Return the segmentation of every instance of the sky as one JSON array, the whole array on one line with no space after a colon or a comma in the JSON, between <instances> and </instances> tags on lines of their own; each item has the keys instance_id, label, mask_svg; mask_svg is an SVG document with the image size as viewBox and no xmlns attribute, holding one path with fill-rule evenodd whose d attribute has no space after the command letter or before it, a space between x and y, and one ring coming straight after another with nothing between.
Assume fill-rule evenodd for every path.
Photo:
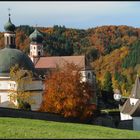
<instances>
[{"instance_id":1,"label":"sky","mask_svg":"<svg viewBox=\"0 0 140 140\"><path fill-rule=\"evenodd\" d=\"M59 25L63 26L63 25L68 28L73 28L84 29L93 28L98 26L109 25L125 25L132 26L138 28L140 28L140 2L138 1L122 1L124 2L115 1L76 1L42 1L0 1L0 31L4 31L3 26L4 28L4 24L8 21L8 12L9 14L8 8L10 8L11 18L12 21L16 26L23 25L35 26L52 27L55 25Z\"/></svg>"}]
</instances>

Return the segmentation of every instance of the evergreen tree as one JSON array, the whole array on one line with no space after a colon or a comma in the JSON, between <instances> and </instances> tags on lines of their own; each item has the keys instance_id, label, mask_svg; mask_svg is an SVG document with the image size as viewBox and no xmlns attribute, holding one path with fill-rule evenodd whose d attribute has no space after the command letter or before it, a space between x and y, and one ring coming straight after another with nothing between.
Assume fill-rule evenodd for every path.
<instances>
[{"instance_id":1,"label":"evergreen tree","mask_svg":"<svg viewBox=\"0 0 140 140\"><path fill-rule=\"evenodd\" d=\"M105 73L104 80L103 90L107 92L112 93L113 92L112 83L111 73L108 71Z\"/></svg>"},{"instance_id":2,"label":"evergreen tree","mask_svg":"<svg viewBox=\"0 0 140 140\"><path fill-rule=\"evenodd\" d=\"M69 40L66 40L65 51L65 55L72 55L73 53L73 47L71 45Z\"/></svg>"},{"instance_id":3,"label":"evergreen tree","mask_svg":"<svg viewBox=\"0 0 140 140\"><path fill-rule=\"evenodd\" d=\"M134 43L133 44L130 48L130 52L128 56L123 60L122 67L125 68L134 67L138 64L140 64L140 54L139 56L140 52L140 41L138 41Z\"/></svg>"},{"instance_id":4,"label":"evergreen tree","mask_svg":"<svg viewBox=\"0 0 140 140\"><path fill-rule=\"evenodd\" d=\"M119 75L118 71L115 71L114 76L115 80L117 80L118 81L120 77L120 73Z\"/></svg>"}]
</instances>

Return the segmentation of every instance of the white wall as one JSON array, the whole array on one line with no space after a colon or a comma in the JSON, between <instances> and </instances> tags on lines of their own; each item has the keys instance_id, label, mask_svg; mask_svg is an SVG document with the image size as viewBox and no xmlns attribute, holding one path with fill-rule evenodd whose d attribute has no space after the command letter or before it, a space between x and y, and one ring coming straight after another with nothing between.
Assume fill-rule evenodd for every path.
<instances>
[{"instance_id":1,"label":"white wall","mask_svg":"<svg viewBox=\"0 0 140 140\"><path fill-rule=\"evenodd\" d=\"M24 89L27 90L31 90L29 91L34 90L43 90L43 84L41 80L35 80L30 83L29 81L27 84L25 80L25 85Z\"/></svg>"},{"instance_id":2,"label":"white wall","mask_svg":"<svg viewBox=\"0 0 140 140\"><path fill-rule=\"evenodd\" d=\"M41 44L30 44L30 55L31 57L36 56L38 56L38 52L40 52L41 57L43 54L43 45Z\"/></svg>"},{"instance_id":3,"label":"white wall","mask_svg":"<svg viewBox=\"0 0 140 140\"><path fill-rule=\"evenodd\" d=\"M31 105L31 110L39 110L40 107L42 102L42 97L43 91L37 91L39 92L35 91L37 92L32 92L32 96L33 94L32 98L35 102L36 103Z\"/></svg>"},{"instance_id":4,"label":"white wall","mask_svg":"<svg viewBox=\"0 0 140 140\"><path fill-rule=\"evenodd\" d=\"M130 115L122 113L120 113L120 116L121 120L131 120L132 118Z\"/></svg>"},{"instance_id":5,"label":"white wall","mask_svg":"<svg viewBox=\"0 0 140 140\"><path fill-rule=\"evenodd\" d=\"M81 81L85 82L88 81L89 83L93 83L95 79L93 78L95 78L92 71L90 70L86 70L84 71L80 71L80 72L82 76Z\"/></svg>"},{"instance_id":6,"label":"white wall","mask_svg":"<svg viewBox=\"0 0 140 140\"><path fill-rule=\"evenodd\" d=\"M130 103L131 105L135 105L139 99L131 98L130 99Z\"/></svg>"},{"instance_id":7,"label":"white wall","mask_svg":"<svg viewBox=\"0 0 140 140\"><path fill-rule=\"evenodd\" d=\"M15 81L12 81L8 79L7 80L1 79L0 80L0 107L11 107L11 108L15 107L16 104L17 106L17 101L16 101L13 103L11 102L9 97L8 95L10 94L10 90L16 91L17 89L17 85ZM26 91L27 90L31 90L29 91L31 92L33 96L32 97L35 102L35 104L32 104L31 107L32 110L38 110L40 107L42 100L43 86L43 84L41 80L35 80L30 83L27 83L25 86Z\"/></svg>"},{"instance_id":8,"label":"white wall","mask_svg":"<svg viewBox=\"0 0 140 140\"><path fill-rule=\"evenodd\" d=\"M95 75L94 75L92 70L82 70L84 71L80 71L81 75L81 82L87 82L92 86L93 100L92 98L91 102L97 104L97 100L96 91L96 79Z\"/></svg>"},{"instance_id":9,"label":"white wall","mask_svg":"<svg viewBox=\"0 0 140 140\"><path fill-rule=\"evenodd\" d=\"M11 37L12 37L12 41L14 42L12 44L15 44L15 33L4 33L5 45L8 45L11 44ZM7 38L9 39L7 40ZM9 40L9 41L8 41Z\"/></svg>"},{"instance_id":10,"label":"white wall","mask_svg":"<svg viewBox=\"0 0 140 140\"><path fill-rule=\"evenodd\" d=\"M35 81L31 81L33 82L28 84L25 86L25 89L30 91L32 94L32 98L35 102L35 104L31 104L31 109L34 110L38 110L39 109L42 102L43 87L43 82L40 80L33 80Z\"/></svg>"},{"instance_id":11,"label":"white wall","mask_svg":"<svg viewBox=\"0 0 140 140\"><path fill-rule=\"evenodd\" d=\"M17 87L16 82L15 81L7 80L4 80L0 81L0 90L5 90L12 89L16 89Z\"/></svg>"},{"instance_id":12,"label":"white wall","mask_svg":"<svg viewBox=\"0 0 140 140\"><path fill-rule=\"evenodd\" d=\"M37 56L37 45L30 44L30 55L33 56Z\"/></svg>"},{"instance_id":13,"label":"white wall","mask_svg":"<svg viewBox=\"0 0 140 140\"><path fill-rule=\"evenodd\" d=\"M8 105L9 104L5 102L9 101L8 93L9 94L6 90L5 92L0 92L0 107L4 107L6 104L6 108Z\"/></svg>"},{"instance_id":14,"label":"white wall","mask_svg":"<svg viewBox=\"0 0 140 140\"><path fill-rule=\"evenodd\" d=\"M14 103L11 102L9 97L10 91L11 90L16 90L17 86L15 81L11 81L7 79L8 80L1 79L0 84L0 107L10 107L11 106L12 107L16 105L13 105L17 103L16 102Z\"/></svg>"}]
</instances>

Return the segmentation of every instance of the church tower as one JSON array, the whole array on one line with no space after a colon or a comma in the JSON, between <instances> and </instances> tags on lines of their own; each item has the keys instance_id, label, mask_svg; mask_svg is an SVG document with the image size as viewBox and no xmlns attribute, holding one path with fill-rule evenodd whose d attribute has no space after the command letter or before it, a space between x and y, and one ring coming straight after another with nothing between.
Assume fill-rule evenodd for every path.
<instances>
[{"instance_id":1,"label":"church tower","mask_svg":"<svg viewBox=\"0 0 140 140\"><path fill-rule=\"evenodd\" d=\"M12 24L10 17L11 16L9 12L9 18L8 22L4 25L5 32L4 35L5 43L5 47L10 48L16 48L15 39L16 34L15 33L15 26L16 25Z\"/></svg>"},{"instance_id":2,"label":"church tower","mask_svg":"<svg viewBox=\"0 0 140 140\"><path fill-rule=\"evenodd\" d=\"M43 36L36 28L34 31L29 37L31 41L30 46L30 57L33 62L36 63L36 60L40 58L40 57L44 55L43 48L43 42L42 44L43 40Z\"/></svg>"}]
</instances>

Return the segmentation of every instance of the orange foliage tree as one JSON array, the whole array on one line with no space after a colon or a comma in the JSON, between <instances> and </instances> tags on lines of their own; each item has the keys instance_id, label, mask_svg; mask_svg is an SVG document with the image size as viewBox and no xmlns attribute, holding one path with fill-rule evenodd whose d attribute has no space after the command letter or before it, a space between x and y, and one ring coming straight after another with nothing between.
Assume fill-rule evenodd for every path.
<instances>
[{"instance_id":1,"label":"orange foliage tree","mask_svg":"<svg viewBox=\"0 0 140 140\"><path fill-rule=\"evenodd\" d=\"M91 116L96 108L95 106L91 104L92 98L93 100L92 93L92 88L88 82L81 82L81 79L80 68L76 66L72 63L73 64L65 64L63 68L63 69L58 68L57 70L51 73L48 77L45 82L45 92L44 92L42 104L40 110L41 111L57 113L62 115L65 117L77 117L83 119Z\"/></svg>"}]
</instances>

